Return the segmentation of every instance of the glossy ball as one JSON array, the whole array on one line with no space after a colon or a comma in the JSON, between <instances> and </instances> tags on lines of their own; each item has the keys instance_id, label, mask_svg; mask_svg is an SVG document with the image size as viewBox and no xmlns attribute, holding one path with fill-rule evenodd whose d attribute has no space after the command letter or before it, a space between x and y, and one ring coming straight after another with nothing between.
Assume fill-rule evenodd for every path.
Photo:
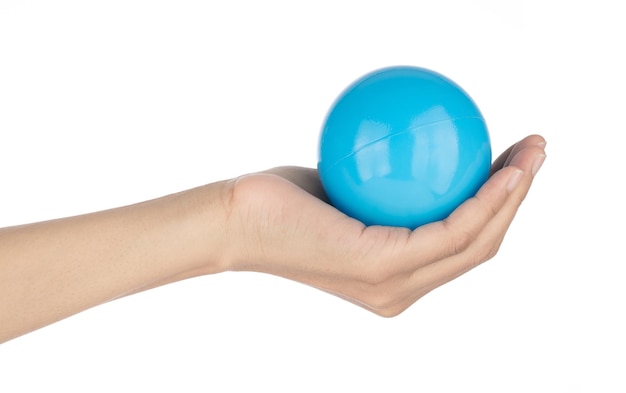
<instances>
[{"instance_id":1,"label":"glossy ball","mask_svg":"<svg viewBox=\"0 0 626 393\"><path fill-rule=\"evenodd\" d=\"M491 163L491 149L488 131L483 117L475 103L462 88L445 76L423 68L401 66L377 70L358 79L341 94L330 109L321 132L318 168L321 181L331 202L336 208L368 225L385 225L407 227L413 229L426 223L443 219L464 201L474 195L488 177Z\"/></svg>"}]
</instances>

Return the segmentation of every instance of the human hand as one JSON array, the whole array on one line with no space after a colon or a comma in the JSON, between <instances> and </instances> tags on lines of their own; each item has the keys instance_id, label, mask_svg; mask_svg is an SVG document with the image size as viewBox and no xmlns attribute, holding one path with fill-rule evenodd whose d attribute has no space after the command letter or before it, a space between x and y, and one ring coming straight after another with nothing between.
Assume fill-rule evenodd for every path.
<instances>
[{"instance_id":1,"label":"human hand","mask_svg":"<svg viewBox=\"0 0 626 393\"><path fill-rule=\"evenodd\" d=\"M545 159L545 141L540 135L531 135L510 147L493 163L490 178L473 198L468 199L446 219L419 227L413 231L405 228L378 226L366 226L340 212L328 203L316 170L297 167L281 167L237 178L230 182L230 197L225 237L230 243L231 255L228 265L230 270L265 272L301 282L331 293L361 306L381 316L395 316L432 290L463 274L496 254L508 228L531 185L534 176Z\"/></svg>"}]
</instances>

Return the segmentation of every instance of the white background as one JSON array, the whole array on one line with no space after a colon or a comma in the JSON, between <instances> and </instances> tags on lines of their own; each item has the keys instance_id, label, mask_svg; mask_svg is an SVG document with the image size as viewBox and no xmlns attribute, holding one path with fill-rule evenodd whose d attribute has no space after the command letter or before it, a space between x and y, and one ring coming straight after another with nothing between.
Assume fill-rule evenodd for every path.
<instances>
[{"instance_id":1,"label":"white background","mask_svg":"<svg viewBox=\"0 0 626 393\"><path fill-rule=\"evenodd\" d=\"M329 104L348 83L372 69L401 63L433 68L455 80L472 95L488 120L495 155L526 134L541 133L548 141L548 158L496 258L431 293L397 318L383 319L324 293L293 282L261 274L229 273L189 280L102 305L0 346L0 392L253 391L337 391L626 392L624 248L623 134L625 130L624 13L618 1L507 2L501 1L309 1L0 1L0 226L50 219L123 205L277 165L315 166L318 131Z\"/></svg>"}]
</instances>

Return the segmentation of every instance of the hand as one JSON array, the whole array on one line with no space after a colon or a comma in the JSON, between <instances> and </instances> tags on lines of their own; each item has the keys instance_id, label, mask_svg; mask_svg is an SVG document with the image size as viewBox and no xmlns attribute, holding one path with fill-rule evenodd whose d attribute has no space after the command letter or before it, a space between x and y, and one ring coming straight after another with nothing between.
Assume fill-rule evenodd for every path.
<instances>
[{"instance_id":1,"label":"hand","mask_svg":"<svg viewBox=\"0 0 626 393\"><path fill-rule=\"evenodd\" d=\"M141 203L78 216L0 229L0 321L0 343L107 301L186 278L230 270L249 270L269 273L306 283L339 296L383 316L397 315L425 294L494 256L545 155L543 138L535 135L526 138L509 149L493 165L491 177L473 198L466 201L445 220L425 225L413 231L404 228L364 225L338 211L328 204L315 169L283 167L226 181L221 181Z\"/></svg>"},{"instance_id":2,"label":"hand","mask_svg":"<svg viewBox=\"0 0 626 393\"><path fill-rule=\"evenodd\" d=\"M468 271L496 254L508 228L531 185L534 176L545 159L545 141L541 136L531 135L509 148L493 164L490 178L473 198L466 201L444 220L422 226L413 231L405 228L378 226L365 226L329 205L315 169L294 167L281 167L237 178L230 182L230 198L226 231L232 250L230 264L231 270L259 271L295 280L334 294L382 316L393 316L399 314L427 293Z\"/></svg>"}]
</instances>

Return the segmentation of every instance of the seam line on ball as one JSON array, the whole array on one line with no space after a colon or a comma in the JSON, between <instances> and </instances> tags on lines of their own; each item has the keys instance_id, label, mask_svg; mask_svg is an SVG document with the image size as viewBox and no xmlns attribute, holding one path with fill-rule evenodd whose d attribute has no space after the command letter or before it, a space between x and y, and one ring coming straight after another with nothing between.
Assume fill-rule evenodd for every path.
<instances>
[{"instance_id":1,"label":"seam line on ball","mask_svg":"<svg viewBox=\"0 0 626 393\"><path fill-rule=\"evenodd\" d=\"M367 144L360 145L356 151L353 151L337 160L327 168L331 169L345 159L353 156L365 148L385 139L387 139L395 136L414 131L427 126L431 126L435 124L447 122L451 122L457 120L473 119L477 119L483 121L483 123L486 123L483 117L477 116L463 116L459 117L456 117L452 119L444 119L421 124L418 126L411 127L382 137L366 143Z\"/></svg>"}]
</instances>

